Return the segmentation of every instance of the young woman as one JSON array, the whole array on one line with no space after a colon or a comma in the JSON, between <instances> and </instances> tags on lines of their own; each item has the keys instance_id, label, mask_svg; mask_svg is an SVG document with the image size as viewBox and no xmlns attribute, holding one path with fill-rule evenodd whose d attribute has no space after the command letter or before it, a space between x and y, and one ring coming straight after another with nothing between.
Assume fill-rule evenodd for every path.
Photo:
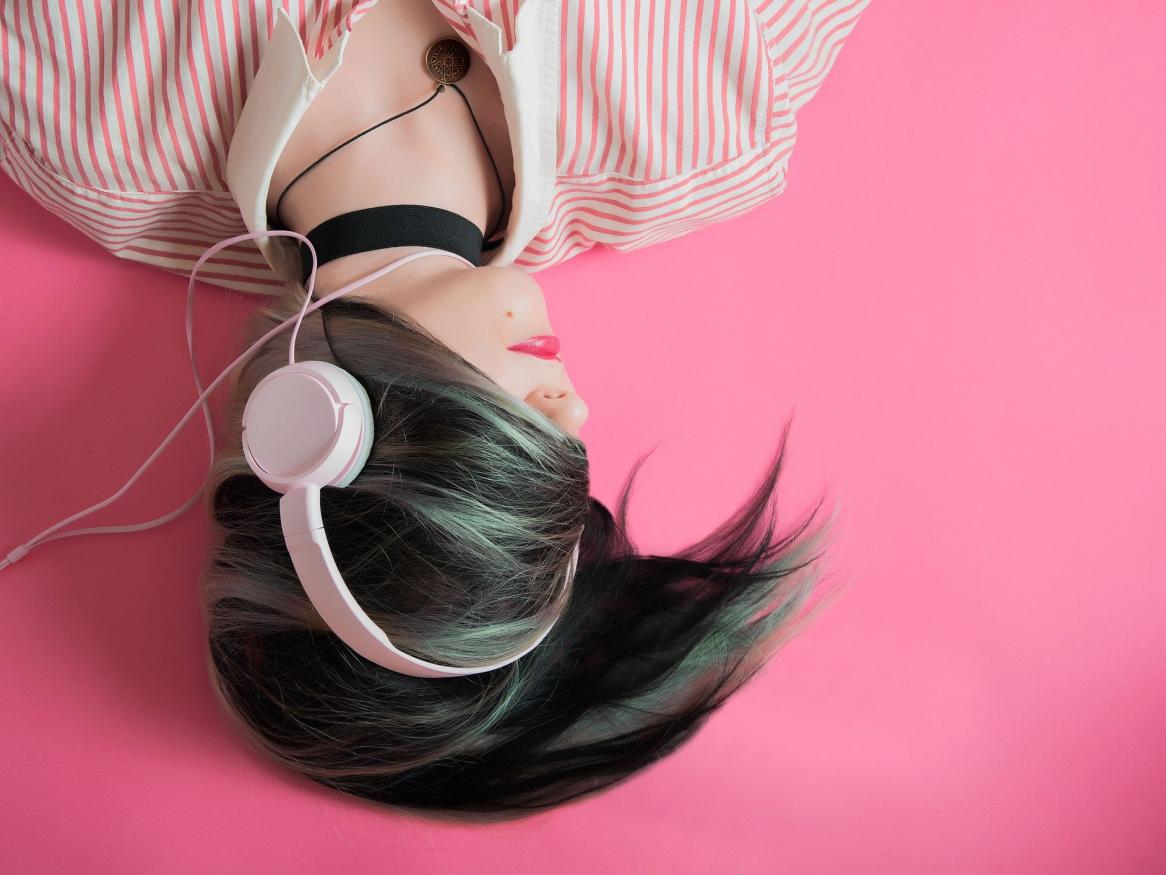
<instances>
[{"instance_id":1,"label":"young woman","mask_svg":"<svg viewBox=\"0 0 1166 875\"><path fill-rule=\"evenodd\" d=\"M305 317L295 342L299 358L336 362L356 377L374 400L374 441L366 467L348 487L323 489L321 504L336 564L359 605L403 650L447 665L483 665L556 620L539 647L504 669L456 678L416 678L375 665L344 646L312 608L287 553L276 495L253 474L239 447L241 407L260 380L288 360L288 331L278 335L236 371L230 437L209 478L208 505L221 532L204 583L211 675L228 715L260 750L315 781L376 802L457 819L498 820L524 816L612 786L682 745L791 632L818 578L813 562L826 530L811 517L776 538L772 505L785 442L748 503L715 532L673 557L638 555L625 529L630 478L614 515L589 495L587 454L578 434L589 413L567 375L534 274L596 244L630 250L733 217L782 192L799 109L815 93L868 0L422 0L231 4L115 1L76 9L54 0L3 7L0 164L34 199L118 255L186 274L206 247L236 233L284 228L309 236L320 256L314 294L321 296L413 252L437 249L460 257L422 257ZM272 296L253 324L256 339L302 307L309 264L288 237L267 237L214 255L199 275L210 282Z\"/></svg>"}]
</instances>

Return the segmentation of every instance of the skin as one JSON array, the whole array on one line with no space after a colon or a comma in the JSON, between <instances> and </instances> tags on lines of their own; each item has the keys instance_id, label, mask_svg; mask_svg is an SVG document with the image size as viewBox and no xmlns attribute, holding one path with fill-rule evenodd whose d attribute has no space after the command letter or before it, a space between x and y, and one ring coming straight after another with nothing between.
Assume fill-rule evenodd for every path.
<instances>
[{"instance_id":1,"label":"skin","mask_svg":"<svg viewBox=\"0 0 1166 875\"><path fill-rule=\"evenodd\" d=\"M288 228L305 234L319 223L342 212L385 204L418 203L449 209L476 223L483 233L498 223L503 204L489 159L461 98L449 88L425 107L379 128L344 147L296 182L282 202L280 216ZM506 348L536 335L553 334L542 290L530 274L512 265L471 267L454 258L437 256L417 260L351 294L404 312L489 376L514 397L533 406L569 434L578 437L589 409L570 381L563 361L547 360ZM424 50L436 40L458 36L428 0L381 0L355 25L342 65L310 107L279 158L272 178L269 213L286 185L318 157L356 133L425 99L435 87L423 65ZM495 78L481 58L472 54L469 74L457 83L469 100L501 174L507 207L513 202L514 176L509 132ZM318 268L314 296L319 297L421 247L390 247L337 259ZM505 234L507 209L498 236Z\"/></svg>"}]
</instances>

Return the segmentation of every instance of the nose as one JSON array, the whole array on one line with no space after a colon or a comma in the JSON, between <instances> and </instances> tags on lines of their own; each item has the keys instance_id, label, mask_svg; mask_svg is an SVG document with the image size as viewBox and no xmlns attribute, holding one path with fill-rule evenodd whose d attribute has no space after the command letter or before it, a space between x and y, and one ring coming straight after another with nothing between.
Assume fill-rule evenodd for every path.
<instances>
[{"instance_id":1,"label":"nose","mask_svg":"<svg viewBox=\"0 0 1166 875\"><path fill-rule=\"evenodd\" d=\"M550 387L539 387L528 396L527 402L548 417L567 433L577 437L589 414L589 409L582 397L572 390L567 390Z\"/></svg>"}]
</instances>

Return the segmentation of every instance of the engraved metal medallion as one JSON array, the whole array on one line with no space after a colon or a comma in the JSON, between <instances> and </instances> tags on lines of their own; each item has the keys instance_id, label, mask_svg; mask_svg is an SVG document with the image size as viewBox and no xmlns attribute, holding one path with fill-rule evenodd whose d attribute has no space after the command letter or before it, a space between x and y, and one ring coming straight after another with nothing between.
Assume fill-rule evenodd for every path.
<instances>
[{"instance_id":1,"label":"engraved metal medallion","mask_svg":"<svg viewBox=\"0 0 1166 875\"><path fill-rule=\"evenodd\" d=\"M465 44L455 39L447 38L434 42L427 50L425 56L425 65L430 76L439 84L451 84L463 78L470 67L470 52Z\"/></svg>"}]
</instances>

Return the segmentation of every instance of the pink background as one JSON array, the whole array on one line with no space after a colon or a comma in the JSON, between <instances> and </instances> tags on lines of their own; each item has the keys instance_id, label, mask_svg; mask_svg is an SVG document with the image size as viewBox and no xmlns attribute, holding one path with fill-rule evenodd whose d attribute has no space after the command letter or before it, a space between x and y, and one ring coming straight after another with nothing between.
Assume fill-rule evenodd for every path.
<instances>
[{"instance_id":1,"label":"pink background","mask_svg":"<svg viewBox=\"0 0 1166 875\"><path fill-rule=\"evenodd\" d=\"M839 598L678 753L604 796L517 824L483 828L440 826L384 815L267 767L246 751L219 717L204 673L196 575L210 536L200 512L146 533L56 541L1 575L0 858L6 871L230 872L1145 873L1166 871L1166 343L1166 50L1166 16L1157 2L907 3L881 0L866 11L817 97L803 110L787 193L743 218L634 253L592 252L541 275L575 383L593 408L586 429L597 496L610 503L634 459L658 443L633 501L633 531L646 552L674 550L712 529L748 495L792 411L789 466L779 507L792 518L824 487L845 507L831 572L850 583ZM194 400L183 342L184 280L109 256L0 179L0 213L7 308L0 323L5 416L0 442L0 549L5 551L53 522L116 491ZM84 524L140 522L176 508L198 486L207 457L198 419L125 500ZM207 288L197 303L202 370L227 361L250 298Z\"/></svg>"}]
</instances>

